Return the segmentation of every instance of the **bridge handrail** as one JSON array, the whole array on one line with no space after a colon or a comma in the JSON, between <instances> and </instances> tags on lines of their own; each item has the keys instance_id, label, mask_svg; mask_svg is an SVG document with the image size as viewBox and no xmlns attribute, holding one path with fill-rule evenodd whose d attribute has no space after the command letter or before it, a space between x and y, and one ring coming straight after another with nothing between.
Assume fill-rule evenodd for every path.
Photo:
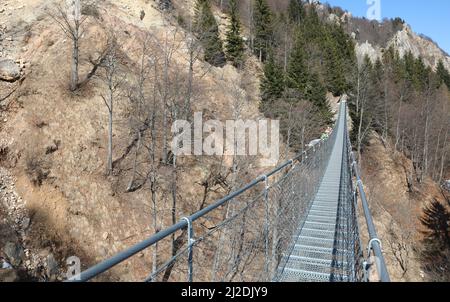
<instances>
[{"instance_id":1,"label":"bridge handrail","mask_svg":"<svg viewBox=\"0 0 450 302\"><path fill-rule=\"evenodd\" d=\"M246 192L260 183L265 183L267 179L277 174L284 169L291 166L292 167L295 162L302 162L310 153L320 149L325 142L333 138L331 135L327 140L321 142L317 145L308 148L304 151L299 153L293 158L285 162L264 175L260 176L245 186L197 212L180 220L179 222L161 231L117 254L97 264L66 280L65 282L85 282L99 275L156 243L180 230L188 227L188 220L192 223L202 217L225 204L236 197Z\"/></svg>"},{"instance_id":2,"label":"bridge handrail","mask_svg":"<svg viewBox=\"0 0 450 302\"><path fill-rule=\"evenodd\" d=\"M349 136L347 124L345 124L345 135L351 160L351 169L356 179L358 190L361 198L361 202L363 210L369 236L369 242L368 247L369 253L368 258L370 255L370 250L373 250L376 260L377 271L382 282L390 282L390 278L387 269L384 257L382 251L381 242L377 235L375 227L370 210L367 199L358 165L354 154Z\"/></svg>"}]
</instances>

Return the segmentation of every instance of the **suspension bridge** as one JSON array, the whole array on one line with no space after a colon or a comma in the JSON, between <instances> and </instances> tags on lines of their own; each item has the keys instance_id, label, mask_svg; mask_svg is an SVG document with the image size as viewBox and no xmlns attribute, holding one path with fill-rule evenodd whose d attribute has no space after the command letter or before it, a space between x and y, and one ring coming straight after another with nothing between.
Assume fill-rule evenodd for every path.
<instances>
[{"instance_id":1,"label":"suspension bridge","mask_svg":"<svg viewBox=\"0 0 450 302\"><path fill-rule=\"evenodd\" d=\"M347 126L347 103L343 100L340 104L339 114L333 131L330 137L266 174L259 177L242 188L189 216L182 217L178 223L167 228L104 261L70 277L67 281L86 281L100 277L103 273L116 269L119 275L121 263L129 261L141 269L144 264L142 281L219 281L312 282L341 282L390 281L382 251L381 241L377 236L357 164L351 147ZM366 235L361 233L358 221L366 221ZM156 254L158 265L144 265L155 259ZM132 257L141 252L144 257ZM362 238L366 238L367 242L362 243Z\"/></svg>"}]
</instances>

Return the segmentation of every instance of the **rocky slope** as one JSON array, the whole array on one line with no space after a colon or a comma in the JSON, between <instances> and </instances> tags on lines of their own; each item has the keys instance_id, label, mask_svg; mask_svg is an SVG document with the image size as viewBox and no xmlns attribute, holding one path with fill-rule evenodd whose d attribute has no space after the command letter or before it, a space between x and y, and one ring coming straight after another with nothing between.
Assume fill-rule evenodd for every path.
<instances>
[{"instance_id":1,"label":"rocky slope","mask_svg":"<svg viewBox=\"0 0 450 302\"><path fill-rule=\"evenodd\" d=\"M440 60L442 60L446 68L450 71L450 57L432 41L414 32L409 25L405 24L402 30L398 31L388 42L386 48L379 45L373 44L367 41L358 41L356 47L356 51L359 59L362 60L366 54L369 56L373 62L382 57L383 51L391 46L395 49L398 50L401 56L410 51L416 58L421 57L426 65L435 68Z\"/></svg>"}]
</instances>

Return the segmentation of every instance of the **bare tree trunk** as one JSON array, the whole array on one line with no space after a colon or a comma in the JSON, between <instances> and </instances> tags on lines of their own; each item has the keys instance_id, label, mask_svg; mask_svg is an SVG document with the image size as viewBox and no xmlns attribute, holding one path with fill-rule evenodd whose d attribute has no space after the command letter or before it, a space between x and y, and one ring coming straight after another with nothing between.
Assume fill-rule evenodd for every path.
<instances>
[{"instance_id":1,"label":"bare tree trunk","mask_svg":"<svg viewBox=\"0 0 450 302\"><path fill-rule=\"evenodd\" d=\"M249 27L250 43L250 47L252 54L254 51L254 30L253 25L254 27L253 12L253 1L248 1L249 5L249 14L248 21L249 19L249 24L248 29Z\"/></svg>"},{"instance_id":2,"label":"bare tree trunk","mask_svg":"<svg viewBox=\"0 0 450 302\"><path fill-rule=\"evenodd\" d=\"M167 102L166 93L167 95L167 84L168 86L167 79L167 68L165 65L164 86L165 86L164 91L164 96L162 101L163 111L163 139L162 143L163 147L162 154L162 162L166 164L167 164L168 148L167 127L168 123Z\"/></svg>"},{"instance_id":3,"label":"bare tree trunk","mask_svg":"<svg viewBox=\"0 0 450 302\"><path fill-rule=\"evenodd\" d=\"M288 158L289 154L290 147L291 141L292 123L291 119L292 111L293 110L289 110L288 117L288 123L289 123L286 142L285 154L285 158Z\"/></svg>"},{"instance_id":4,"label":"bare tree trunk","mask_svg":"<svg viewBox=\"0 0 450 302\"><path fill-rule=\"evenodd\" d=\"M188 121L190 121L191 107L191 101L193 88L194 68L194 64L196 59L195 52L195 39L193 36L192 29L191 32L191 36L188 38L190 39L189 46L189 61L188 82L187 92L186 94L184 110L185 118Z\"/></svg>"},{"instance_id":5,"label":"bare tree trunk","mask_svg":"<svg viewBox=\"0 0 450 302\"><path fill-rule=\"evenodd\" d=\"M425 108L425 123L424 140L424 144L423 155L424 165L423 172L421 178L423 182L424 178L428 173L428 156L429 128L429 101L430 97L427 93Z\"/></svg>"},{"instance_id":6,"label":"bare tree trunk","mask_svg":"<svg viewBox=\"0 0 450 302\"><path fill-rule=\"evenodd\" d=\"M446 160L447 152L444 152L441 159L441 167L439 179L439 183L441 183L443 180L444 164Z\"/></svg>"},{"instance_id":7,"label":"bare tree trunk","mask_svg":"<svg viewBox=\"0 0 450 302\"><path fill-rule=\"evenodd\" d=\"M388 119L388 95L387 80L385 80L384 83L384 118L385 122L384 123L383 136L383 140L386 142L388 138L388 128L389 124Z\"/></svg>"},{"instance_id":8,"label":"bare tree trunk","mask_svg":"<svg viewBox=\"0 0 450 302\"><path fill-rule=\"evenodd\" d=\"M433 168L432 175L433 179L436 180L437 172L438 172L436 167L438 164L438 154L439 152L441 135L444 127L443 128L443 123L438 133L437 143L435 148L435 152L434 156L433 165L432 170Z\"/></svg>"},{"instance_id":9,"label":"bare tree trunk","mask_svg":"<svg viewBox=\"0 0 450 302\"><path fill-rule=\"evenodd\" d=\"M285 41L284 58L284 70L285 74L287 72L288 60L288 30L286 30L285 33Z\"/></svg>"},{"instance_id":10,"label":"bare tree trunk","mask_svg":"<svg viewBox=\"0 0 450 302\"><path fill-rule=\"evenodd\" d=\"M394 149L396 151L398 151L398 147L400 131L400 121L401 111L403 99L403 94L400 96L399 103L397 116L396 133L396 141Z\"/></svg>"},{"instance_id":11,"label":"bare tree trunk","mask_svg":"<svg viewBox=\"0 0 450 302\"><path fill-rule=\"evenodd\" d=\"M135 154L133 163L133 167L132 176L129 183L127 187L127 192L129 192L133 189L136 176L137 168L137 161L139 152L141 145L141 132L139 128L137 131L138 138L137 145L135 150Z\"/></svg>"},{"instance_id":12,"label":"bare tree trunk","mask_svg":"<svg viewBox=\"0 0 450 302\"><path fill-rule=\"evenodd\" d=\"M109 112L108 117L109 115L108 132L108 167L108 173L111 173L113 169L112 153L113 143L113 133L112 135L113 129L113 92L110 88L109 94L110 92L109 99Z\"/></svg>"},{"instance_id":13,"label":"bare tree trunk","mask_svg":"<svg viewBox=\"0 0 450 302\"><path fill-rule=\"evenodd\" d=\"M75 37L73 40L72 61L71 72L70 89L71 91L75 91L78 87L79 77L78 73L79 59L79 44L78 33L79 29L77 25L76 24L75 31ZM78 21L75 22L78 23Z\"/></svg>"},{"instance_id":14,"label":"bare tree trunk","mask_svg":"<svg viewBox=\"0 0 450 302\"><path fill-rule=\"evenodd\" d=\"M176 208L177 210L177 179L178 175L177 170L177 156L173 153L172 172L171 192L172 198L172 204L171 213L172 223L173 225L177 223ZM177 249L175 240L175 236L173 233L172 238L172 256L176 256ZM177 115L175 111L174 118L176 121Z\"/></svg>"},{"instance_id":15,"label":"bare tree trunk","mask_svg":"<svg viewBox=\"0 0 450 302\"><path fill-rule=\"evenodd\" d=\"M403 129L402 133L401 142L401 152L404 152L405 148L404 150L405 147L404 145L405 139L405 132Z\"/></svg>"},{"instance_id":16,"label":"bare tree trunk","mask_svg":"<svg viewBox=\"0 0 450 302\"><path fill-rule=\"evenodd\" d=\"M357 78L357 90L356 107L356 111L359 115L359 110L360 94L361 85L360 80L361 82L360 76L360 72L358 68L357 73L358 73Z\"/></svg>"},{"instance_id":17,"label":"bare tree trunk","mask_svg":"<svg viewBox=\"0 0 450 302\"><path fill-rule=\"evenodd\" d=\"M155 79L153 95L153 103L151 115L151 134L150 149L150 162L151 166L150 177L151 202L152 202L153 229L155 234L159 231L157 216L157 182L156 151L156 119L157 97L157 78L158 74L156 61L154 67ZM153 246L152 261L152 272L155 273L157 269L158 251L158 242Z\"/></svg>"},{"instance_id":18,"label":"bare tree trunk","mask_svg":"<svg viewBox=\"0 0 450 302\"><path fill-rule=\"evenodd\" d=\"M119 60L117 54L117 47L115 38L112 34L108 47L108 52L105 58L104 64L106 75L104 79L106 83L107 87L107 97L102 96L104 103L108 110L108 142L107 165L107 174L112 173L113 169L113 162L112 158L113 154L113 121L114 97L120 87L122 80L118 78L118 68Z\"/></svg>"},{"instance_id":19,"label":"bare tree trunk","mask_svg":"<svg viewBox=\"0 0 450 302\"><path fill-rule=\"evenodd\" d=\"M362 126L364 110L364 106L365 105L361 104L360 113L360 119L358 129L358 143L357 148L358 158L358 162L361 163L361 153L362 137Z\"/></svg>"},{"instance_id":20,"label":"bare tree trunk","mask_svg":"<svg viewBox=\"0 0 450 302\"><path fill-rule=\"evenodd\" d=\"M449 130L447 129L444 141L443 151L444 149L441 159L441 166L439 178L439 182L440 184L443 180L444 174L443 176L444 169L444 165L446 160L447 152L448 136Z\"/></svg>"},{"instance_id":21,"label":"bare tree trunk","mask_svg":"<svg viewBox=\"0 0 450 302\"><path fill-rule=\"evenodd\" d=\"M304 152L305 140L305 127L303 124L301 132L301 138L302 150L301 148L302 153Z\"/></svg>"},{"instance_id":22,"label":"bare tree trunk","mask_svg":"<svg viewBox=\"0 0 450 302\"><path fill-rule=\"evenodd\" d=\"M152 172L150 183L151 197L152 207L152 211L153 229L155 234L159 232L157 217L157 205L156 178L154 174ZM158 243L155 243L153 247L152 254L152 273L155 273L157 269L158 253Z\"/></svg>"}]
</instances>

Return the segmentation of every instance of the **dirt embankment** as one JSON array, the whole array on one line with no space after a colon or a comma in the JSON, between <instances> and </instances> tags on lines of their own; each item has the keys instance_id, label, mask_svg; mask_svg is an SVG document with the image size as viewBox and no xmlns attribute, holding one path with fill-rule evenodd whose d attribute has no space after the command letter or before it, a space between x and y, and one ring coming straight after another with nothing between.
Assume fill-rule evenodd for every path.
<instances>
[{"instance_id":1,"label":"dirt embankment","mask_svg":"<svg viewBox=\"0 0 450 302\"><path fill-rule=\"evenodd\" d=\"M439 186L429 178L419 184L415 179L411 161L402 154L393 151L392 147L384 145L378 136L374 135L370 140L369 145L363 154L362 165L363 178L378 235L382 241L389 272L393 281L401 281L414 282L426 281L427 277L421 269L419 255L421 247L422 233L423 228L420 222L420 218L425 205L435 198L441 200L442 196ZM365 221L360 218L360 227L366 231ZM367 236L363 240L363 244L367 244Z\"/></svg>"}]
</instances>

